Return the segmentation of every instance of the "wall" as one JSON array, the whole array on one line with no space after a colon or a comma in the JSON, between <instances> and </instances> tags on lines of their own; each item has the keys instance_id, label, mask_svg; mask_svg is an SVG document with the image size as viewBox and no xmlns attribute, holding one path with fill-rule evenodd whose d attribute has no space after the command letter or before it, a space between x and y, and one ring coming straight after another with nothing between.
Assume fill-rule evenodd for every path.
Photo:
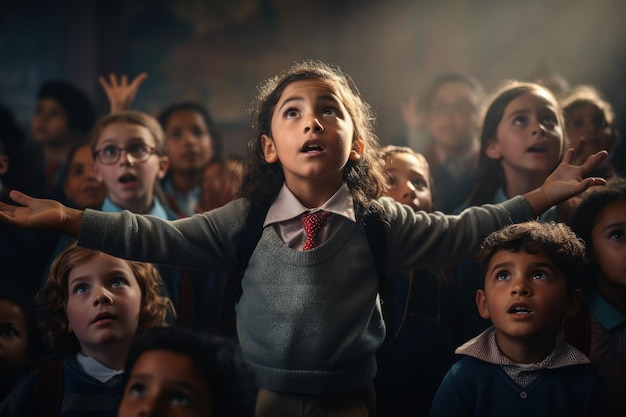
<instances>
[{"instance_id":1,"label":"wall","mask_svg":"<svg viewBox=\"0 0 626 417\"><path fill-rule=\"evenodd\" d=\"M112 71L133 76L142 70L150 73L136 100L136 108L153 114L173 101L197 100L209 106L227 135L226 151L239 153L248 137L248 117L246 111L260 81L298 60L313 58L333 62L351 74L361 92L377 113L380 138L385 144L394 141L404 132L397 102L412 92L422 92L439 71L460 70L472 73L490 89L507 78L530 79L546 64L573 83L592 83L602 89L623 117L626 93L621 78L626 62L626 39L622 19L626 11L626 2L619 0L530 0L523 2L506 0L372 1L360 0L301 2L282 0L227 0L220 1L184 0L159 1L60 1L26 0L0 2L0 102L11 106L23 124L27 125L33 109L38 84L48 78L69 78L85 89L105 113L106 103L96 77Z\"/></svg>"}]
</instances>

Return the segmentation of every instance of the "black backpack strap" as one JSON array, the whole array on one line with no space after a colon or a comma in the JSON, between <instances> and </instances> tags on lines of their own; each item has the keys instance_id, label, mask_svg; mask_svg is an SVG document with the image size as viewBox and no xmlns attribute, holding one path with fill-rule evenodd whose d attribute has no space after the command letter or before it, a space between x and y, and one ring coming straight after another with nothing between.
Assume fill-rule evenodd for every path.
<instances>
[{"instance_id":1,"label":"black backpack strap","mask_svg":"<svg viewBox=\"0 0 626 417\"><path fill-rule=\"evenodd\" d=\"M64 391L63 375L64 376L62 357L41 361L37 367L36 373L34 415L37 417L54 417L59 415Z\"/></svg>"},{"instance_id":2,"label":"black backpack strap","mask_svg":"<svg viewBox=\"0 0 626 417\"><path fill-rule=\"evenodd\" d=\"M378 278L378 290L382 305L383 313L387 329L387 337L391 337L394 333L395 324L393 314L394 296L393 279L387 276L386 266L387 252L387 242L385 229L386 223L383 219L380 213L372 213L365 216L363 221L371 253L373 257Z\"/></svg>"},{"instance_id":3,"label":"black backpack strap","mask_svg":"<svg viewBox=\"0 0 626 417\"><path fill-rule=\"evenodd\" d=\"M235 322L235 306L241 294L242 290L241 282L244 272L248 265L250 258L260 239L263 231L263 223L269 209L269 205L265 206L252 205L249 209L238 247L238 268L237 272L229 274L225 282L222 294L222 300L218 325L218 333L237 341Z\"/></svg>"}]
</instances>

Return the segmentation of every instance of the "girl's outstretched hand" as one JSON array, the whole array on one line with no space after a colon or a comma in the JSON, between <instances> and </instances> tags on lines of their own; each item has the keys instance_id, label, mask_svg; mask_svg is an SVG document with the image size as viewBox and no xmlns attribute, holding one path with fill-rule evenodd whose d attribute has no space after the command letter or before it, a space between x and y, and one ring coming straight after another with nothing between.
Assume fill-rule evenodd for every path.
<instances>
[{"instance_id":1,"label":"girl's outstretched hand","mask_svg":"<svg viewBox=\"0 0 626 417\"><path fill-rule=\"evenodd\" d=\"M34 198L15 190L8 195L19 205L13 205L0 202L0 220L11 225L21 228L40 230L54 230L62 232L74 237L78 235L82 218L83 211L70 208L65 206L56 200Z\"/></svg>"},{"instance_id":2,"label":"girl's outstretched hand","mask_svg":"<svg viewBox=\"0 0 626 417\"><path fill-rule=\"evenodd\" d=\"M147 73L140 73L129 85L127 75L122 75L119 79L115 74L111 73L109 76L109 81L103 76L99 76L99 82L106 94L110 105L110 113L113 114L130 109L140 86L147 77Z\"/></svg>"},{"instance_id":3,"label":"girl's outstretched hand","mask_svg":"<svg viewBox=\"0 0 626 417\"><path fill-rule=\"evenodd\" d=\"M586 190L591 186L602 185L606 185L606 180L598 177L587 177L592 170L605 159L608 155L607 151L601 151L591 155L580 165L573 165L572 160L575 152L573 148L567 150L562 162L559 165L546 179L542 186L526 194L525 196L533 209L535 215L539 215L552 206L566 200L579 194Z\"/></svg>"}]
</instances>

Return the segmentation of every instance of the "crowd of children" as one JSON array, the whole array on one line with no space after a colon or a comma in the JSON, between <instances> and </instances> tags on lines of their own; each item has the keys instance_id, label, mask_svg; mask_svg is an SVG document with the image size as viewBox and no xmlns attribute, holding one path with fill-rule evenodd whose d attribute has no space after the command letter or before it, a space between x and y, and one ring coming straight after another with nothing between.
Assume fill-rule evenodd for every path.
<instances>
[{"instance_id":1,"label":"crowd of children","mask_svg":"<svg viewBox=\"0 0 626 417\"><path fill-rule=\"evenodd\" d=\"M72 85L56 82L41 88L32 133L49 173L36 185L34 176L8 172L20 134L3 127L0 133L1 247L24 263L34 244L42 244L44 260L32 259L33 283L16 285L38 309L13 297L0 296L0 342L9 345L3 365L1 415L152 415L155 409L167 415L274 416L581 415L624 415L626 407L619 390L626 382L625 202L624 183L608 157L618 142L611 105L592 87L578 87L559 97L537 82L507 82L486 100L482 117L483 87L467 74L446 74L435 80L421 110L416 104L404 108L410 146L379 147L372 110L340 68L316 61L302 61L262 83L251 108L253 132L244 159L223 159L219 132L209 112L199 103L183 102L166 107L157 118L130 108L146 75L99 78L110 103L110 112L94 123L91 109ZM234 317L234 341L218 336L223 323ZM33 322L43 323L45 335L34 328Z\"/></svg>"}]
</instances>

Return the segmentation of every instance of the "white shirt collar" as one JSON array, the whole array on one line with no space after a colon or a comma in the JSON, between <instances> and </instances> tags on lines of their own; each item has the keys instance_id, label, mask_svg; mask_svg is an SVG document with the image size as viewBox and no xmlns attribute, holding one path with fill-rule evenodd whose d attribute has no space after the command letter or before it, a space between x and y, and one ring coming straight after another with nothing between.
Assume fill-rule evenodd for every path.
<instances>
[{"instance_id":1,"label":"white shirt collar","mask_svg":"<svg viewBox=\"0 0 626 417\"><path fill-rule=\"evenodd\" d=\"M324 204L318 208L308 208L302 205L295 195L288 188L284 183L278 195L270 207L264 222L264 227L270 224L283 222L297 217L306 212L311 212L319 210L324 210L344 217L356 223L356 220L352 196L347 184L343 183L341 187Z\"/></svg>"},{"instance_id":2,"label":"white shirt collar","mask_svg":"<svg viewBox=\"0 0 626 417\"><path fill-rule=\"evenodd\" d=\"M111 369L107 367L97 360L93 358L86 356L80 352L77 352L76 358L78 362L85 372L92 377L104 383L105 383L115 376L123 374L124 370L117 370Z\"/></svg>"}]
</instances>

